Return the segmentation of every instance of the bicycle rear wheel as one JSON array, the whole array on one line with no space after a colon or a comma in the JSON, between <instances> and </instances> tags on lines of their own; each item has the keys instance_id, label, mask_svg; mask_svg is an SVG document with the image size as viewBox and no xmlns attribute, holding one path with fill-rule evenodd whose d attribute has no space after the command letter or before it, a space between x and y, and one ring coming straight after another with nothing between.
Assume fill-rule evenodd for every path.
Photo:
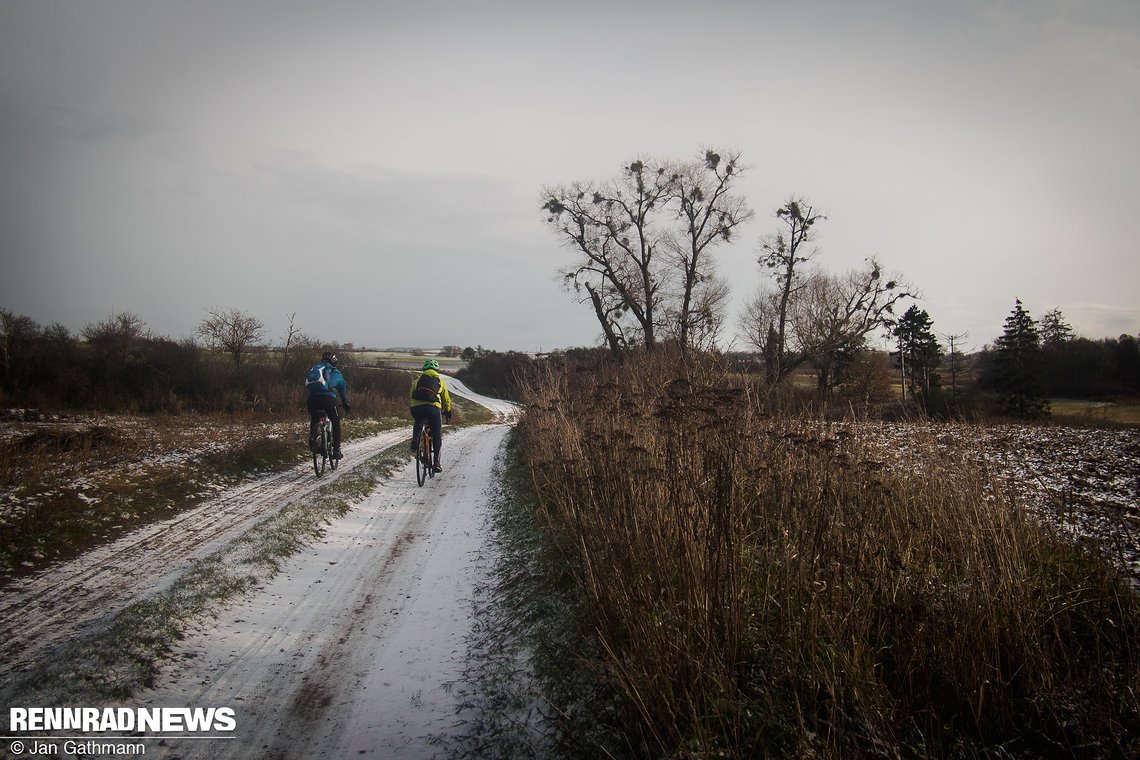
<instances>
[{"instance_id":1,"label":"bicycle rear wheel","mask_svg":"<svg viewBox=\"0 0 1140 760\"><path fill-rule=\"evenodd\" d=\"M321 440L322 468L322 472L331 459L331 453L332 442L327 417L322 429Z\"/></svg>"},{"instance_id":2,"label":"bicycle rear wheel","mask_svg":"<svg viewBox=\"0 0 1140 760\"><path fill-rule=\"evenodd\" d=\"M431 446L429 437L426 433L422 433L417 444L416 459L416 474L418 486L422 486L428 477L431 471Z\"/></svg>"},{"instance_id":3,"label":"bicycle rear wheel","mask_svg":"<svg viewBox=\"0 0 1140 760\"><path fill-rule=\"evenodd\" d=\"M323 464L320 452L320 436L318 432L316 437L310 437L309 442L309 446L312 457L314 471L317 477L321 476L323 469ZM319 424L318 429L319 432Z\"/></svg>"},{"instance_id":4,"label":"bicycle rear wheel","mask_svg":"<svg viewBox=\"0 0 1140 760\"><path fill-rule=\"evenodd\" d=\"M318 432L312 449L313 465L316 476L319 477L323 474L327 460L328 450L327 422L325 417L321 416L318 422Z\"/></svg>"}]
</instances>

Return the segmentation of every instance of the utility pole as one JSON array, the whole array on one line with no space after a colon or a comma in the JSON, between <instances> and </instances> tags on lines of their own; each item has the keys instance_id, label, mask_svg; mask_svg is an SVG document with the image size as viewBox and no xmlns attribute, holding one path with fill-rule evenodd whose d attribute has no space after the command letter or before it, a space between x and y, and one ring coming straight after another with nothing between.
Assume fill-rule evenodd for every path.
<instances>
[{"instance_id":1,"label":"utility pole","mask_svg":"<svg viewBox=\"0 0 1140 760\"><path fill-rule=\"evenodd\" d=\"M900 380L902 395L902 401L906 401L907 396L906 389L907 374L906 373L906 349L903 337L900 335L898 339L900 374Z\"/></svg>"},{"instance_id":2,"label":"utility pole","mask_svg":"<svg viewBox=\"0 0 1140 760\"><path fill-rule=\"evenodd\" d=\"M950 349L950 359L952 394L952 404L956 405L958 399L957 378L959 359L959 354L955 343L961 341L968 337L968 332L959 335L949 334L943 334L944 339L948 342Z\"/></svg>"}]
</instances>

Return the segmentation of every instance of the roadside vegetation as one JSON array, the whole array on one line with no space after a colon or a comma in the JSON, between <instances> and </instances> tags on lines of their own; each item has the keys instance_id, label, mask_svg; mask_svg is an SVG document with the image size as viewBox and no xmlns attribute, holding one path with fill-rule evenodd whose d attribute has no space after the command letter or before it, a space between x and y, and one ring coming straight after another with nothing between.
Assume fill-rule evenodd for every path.
<instances>
[{"instance_id":1,"label":"roadside vegetation","mask_svg":"<svg viewBox=\"0 0 1140 760\"><path fill-rule=\"evenodd\" d=\"M529 382L520 442L537 500L534 511L558 575L573 586L593 658L579 649L561 653L592 668L594 690L618 695L613 709L590 716L613 754L662 757L961 757L1134 756L1140 749L1140 601L1119 570L1031 514L1024 490L981 461L967 434L960 448L948 450L937 431L914 430L903 464L883 458L872 420L838 422L801 409L763 382L746 382L719 363L677 360L660 351L634 354L609 365L548 367Z\"/></svg>"},{"instance_id":2,"label":"roadside vegetation","mask_svg":"<svg viewBox=\"0 0 1140 760\"><path fill-rule=\"evenodd\" d=\"M495 550L486 585L475 592L472 633L467 641L467 667L455 686L465 729L449 740L444 753L456 757L553 758L593 758L610 756L622 745L622 727L614 722L618 696L591 665L599 661L586 599L575 579L579 572L574 556L551 543L532 486L532 480L516 427L497 463L496 480L500 485L487 527Z\"/></svg>"}]
</instances>

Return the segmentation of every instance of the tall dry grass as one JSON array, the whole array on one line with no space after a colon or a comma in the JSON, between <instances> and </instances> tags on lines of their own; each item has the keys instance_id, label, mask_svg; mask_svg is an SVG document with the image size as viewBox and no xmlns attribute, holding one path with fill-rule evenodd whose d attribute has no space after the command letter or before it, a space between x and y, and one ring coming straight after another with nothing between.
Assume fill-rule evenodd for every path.
<instances>
[{"instance_id":1,"label":"tall dry grass","mask_svg":"<svg viewBox=\"0 0 1140 760\"><path fill-rule=\"evenodd\" d=\"M1137 750L1140 612L1135 596L1107 566L1087 557L1030 521L1017 496L981 474L968 455L951 460L919 437L909 470L890 470L874 459L860 434L870 422L833 423L779 412L762 391L709 366L682 366L667 358L650 356L602 370L549 370L531 383L521 434L550 538L570 556L589 605L605 677L622 695L632 752L651 756L850 756L943 757L977 754L1115 756Z\"/></svg>"}]
</instances>

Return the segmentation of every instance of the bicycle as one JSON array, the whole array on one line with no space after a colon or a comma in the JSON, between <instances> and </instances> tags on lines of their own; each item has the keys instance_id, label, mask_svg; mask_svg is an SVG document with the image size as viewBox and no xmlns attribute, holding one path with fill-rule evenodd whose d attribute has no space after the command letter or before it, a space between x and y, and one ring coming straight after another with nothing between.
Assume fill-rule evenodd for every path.
<instances>
[{"instance_id":1,"label":"bicycle","mask_svg":"<svg viewBox=\"0 0 1140 760\"><path fill-rule=\"evenodd\" d=\"M340 461L332 455L333 434L331 421L324 411L320 411L318 415L317 436L315 440L310 441L310 447L313 459L313 467L317 477L321 477L327 464L334 471L337 467Z\"/></svg>"},{"instance_id":2,"label":"bicycle","mask_svg":"<svg viewBox=\"0 0 1140 760\"><path fill-rule=\"evenodd\" d=\"M423 486L427 478L434 478L435 472L433 466L433 449L430 425L424 424L422 428L416 451L416 473L418 486Z\"/></svg>"}]
</instances>

